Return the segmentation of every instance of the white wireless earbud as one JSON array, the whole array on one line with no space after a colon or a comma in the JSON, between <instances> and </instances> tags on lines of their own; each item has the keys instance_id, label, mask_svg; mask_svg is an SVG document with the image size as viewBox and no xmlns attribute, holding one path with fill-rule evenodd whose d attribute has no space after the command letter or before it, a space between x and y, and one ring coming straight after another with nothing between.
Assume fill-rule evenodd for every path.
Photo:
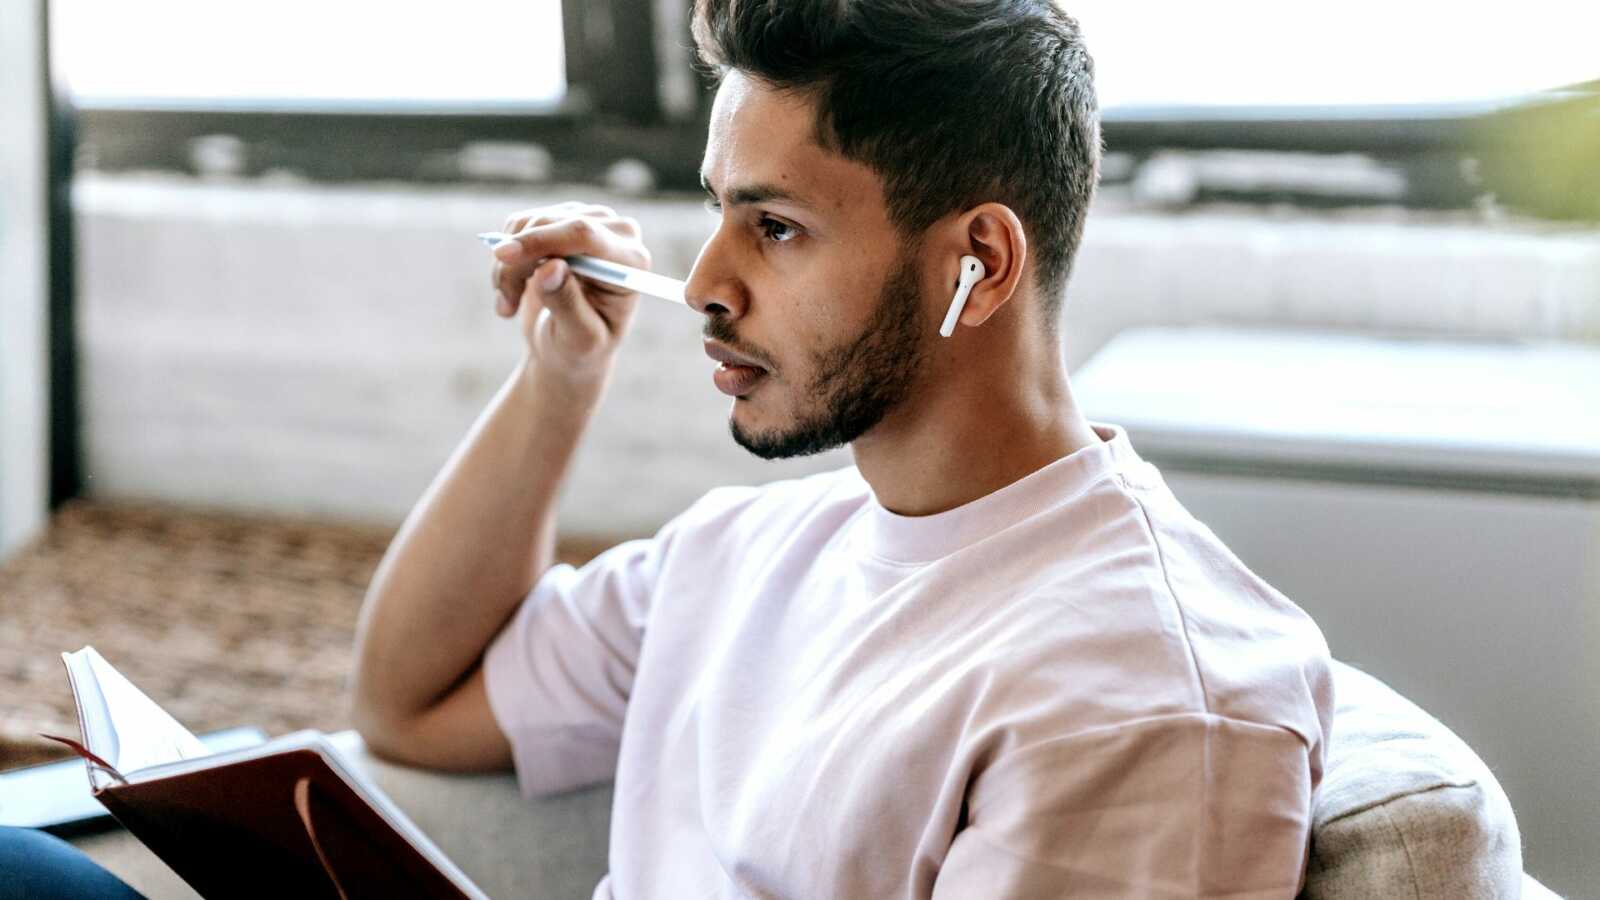
<instances>
[{"instance_id":1,"label":"white wireless earbud","mask_svg":"<svg viewBox=\"0 0 1600 900\"><path fill-rule=\"evenodd\" d=\"M961 257L960 263L961 267L956 291L940 329L941 336L948 337L953 334L954 326L962 311L972 287L985 277L986 271L982 262L976 256L966 255Z\"/></svg>"}]
</instances>

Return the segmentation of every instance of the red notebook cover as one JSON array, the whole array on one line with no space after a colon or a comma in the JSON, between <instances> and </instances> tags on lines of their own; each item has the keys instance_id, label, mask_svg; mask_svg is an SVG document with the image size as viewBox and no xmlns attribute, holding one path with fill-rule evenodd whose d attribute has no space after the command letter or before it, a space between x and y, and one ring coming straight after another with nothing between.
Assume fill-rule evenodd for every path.
<instances>
[{"instance_id":1,"label":"red notebook cover","mask_svg":"<svg viewBox=\"0 0 1600 900\"><path fill-rule=\"evenodd\" d=\"M315 749L297 749L209 768L96 790L95 795L114 817L204 897L257 897L350 898L379 897L464 898L469 897L341 778Z\"/></svg>"}]
</instances>

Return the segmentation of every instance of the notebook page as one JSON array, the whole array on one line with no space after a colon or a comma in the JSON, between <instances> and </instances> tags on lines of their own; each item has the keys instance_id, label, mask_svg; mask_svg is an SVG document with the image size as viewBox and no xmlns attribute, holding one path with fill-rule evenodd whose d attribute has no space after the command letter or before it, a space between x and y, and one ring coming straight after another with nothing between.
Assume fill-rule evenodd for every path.
<instances>
[{"instance_id":1,"label":"notebook page","mask_svg":"<svg viewBox=\"0 0 1600 900\"><path fill-rule=\"evenodd\" d=\"M190 732L123 676L90 646L77 651L86 661L99 690L114 740L109 755L91 746L124 775L148 766L209 755L211 751Z\"/></svg>"},{"instance_id":2,"label":"notebook page","mask_svg":"<svg viewBox=\"0 0 1600 900\"><path fill-rule=\"evenodd\" d=\"M114 758L117 752L116 736L112 729L108 710L95 677L82 650L74 653L63 652L61 656L66 667L82 730L83 744L92 752L107 760Z\"/></svg>"},{"instance_id":3,"label":"notebook page","mask_svg":"<svg viewBox=\"0 0 1600 900\"><path fill-rule=\"evenodd\" d=\"M104 698L101 694L96 676L91 669L88 657L81 651L61 653L78 711L84 747L104 761L113 759L117 756L118 743ZM91 790L100 790L114 783L114 775L99 765L89 764L87 768Z\"/></svg>"}]
</instances>

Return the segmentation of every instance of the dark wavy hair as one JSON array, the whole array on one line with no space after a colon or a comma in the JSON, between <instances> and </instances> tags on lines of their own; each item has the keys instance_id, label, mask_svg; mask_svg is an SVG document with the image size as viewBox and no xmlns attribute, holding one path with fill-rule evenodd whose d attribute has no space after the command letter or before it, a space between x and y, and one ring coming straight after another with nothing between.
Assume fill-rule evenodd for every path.
<instances>
[{"instance_id":1,"label":"dark wavy hair","mask_svg":"<svg viewBox=\"0 0 1600 900\"><path fill-rule=\"evenodd\" d=\"M808 93L818 103L817 143L873 169L883 178L890 217L901 235L914 240L941 217L992 200L1011 206L1027 229L1048 323L1053 330L1098 176L1102 148L1091 60L1075 20L1049 0L696 0L692 28L700 63L714 79L734 69L777 88Z\"/></svg>"}]
</instances>

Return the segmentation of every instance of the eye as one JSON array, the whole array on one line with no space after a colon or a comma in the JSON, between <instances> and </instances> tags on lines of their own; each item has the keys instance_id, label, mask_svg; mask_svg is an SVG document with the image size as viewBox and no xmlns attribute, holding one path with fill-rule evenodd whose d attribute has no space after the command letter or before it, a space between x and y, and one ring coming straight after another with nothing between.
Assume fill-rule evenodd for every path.
<instances>
[{"instance_id":1,"label":"eye","mask_svg":"<svg viewBox=\"0 0 1600 900\"><path fill-rule=\"evenodd\" d=\"M720 215L722 208L720 203L714 198L707 198L704 202L704 208L710 213Z\"/></svg>"},{"instance_id":2,"label":"eye","mask_svg":"<svg viewBox=\"0 0 1600 900\"><path fill-rule=\"evenodd\" d=\"M799 234L798 229L789 224L764 215L760 220L759 226L767 239L777 243L787 242Z\"/></svg>"}]
</instances>

